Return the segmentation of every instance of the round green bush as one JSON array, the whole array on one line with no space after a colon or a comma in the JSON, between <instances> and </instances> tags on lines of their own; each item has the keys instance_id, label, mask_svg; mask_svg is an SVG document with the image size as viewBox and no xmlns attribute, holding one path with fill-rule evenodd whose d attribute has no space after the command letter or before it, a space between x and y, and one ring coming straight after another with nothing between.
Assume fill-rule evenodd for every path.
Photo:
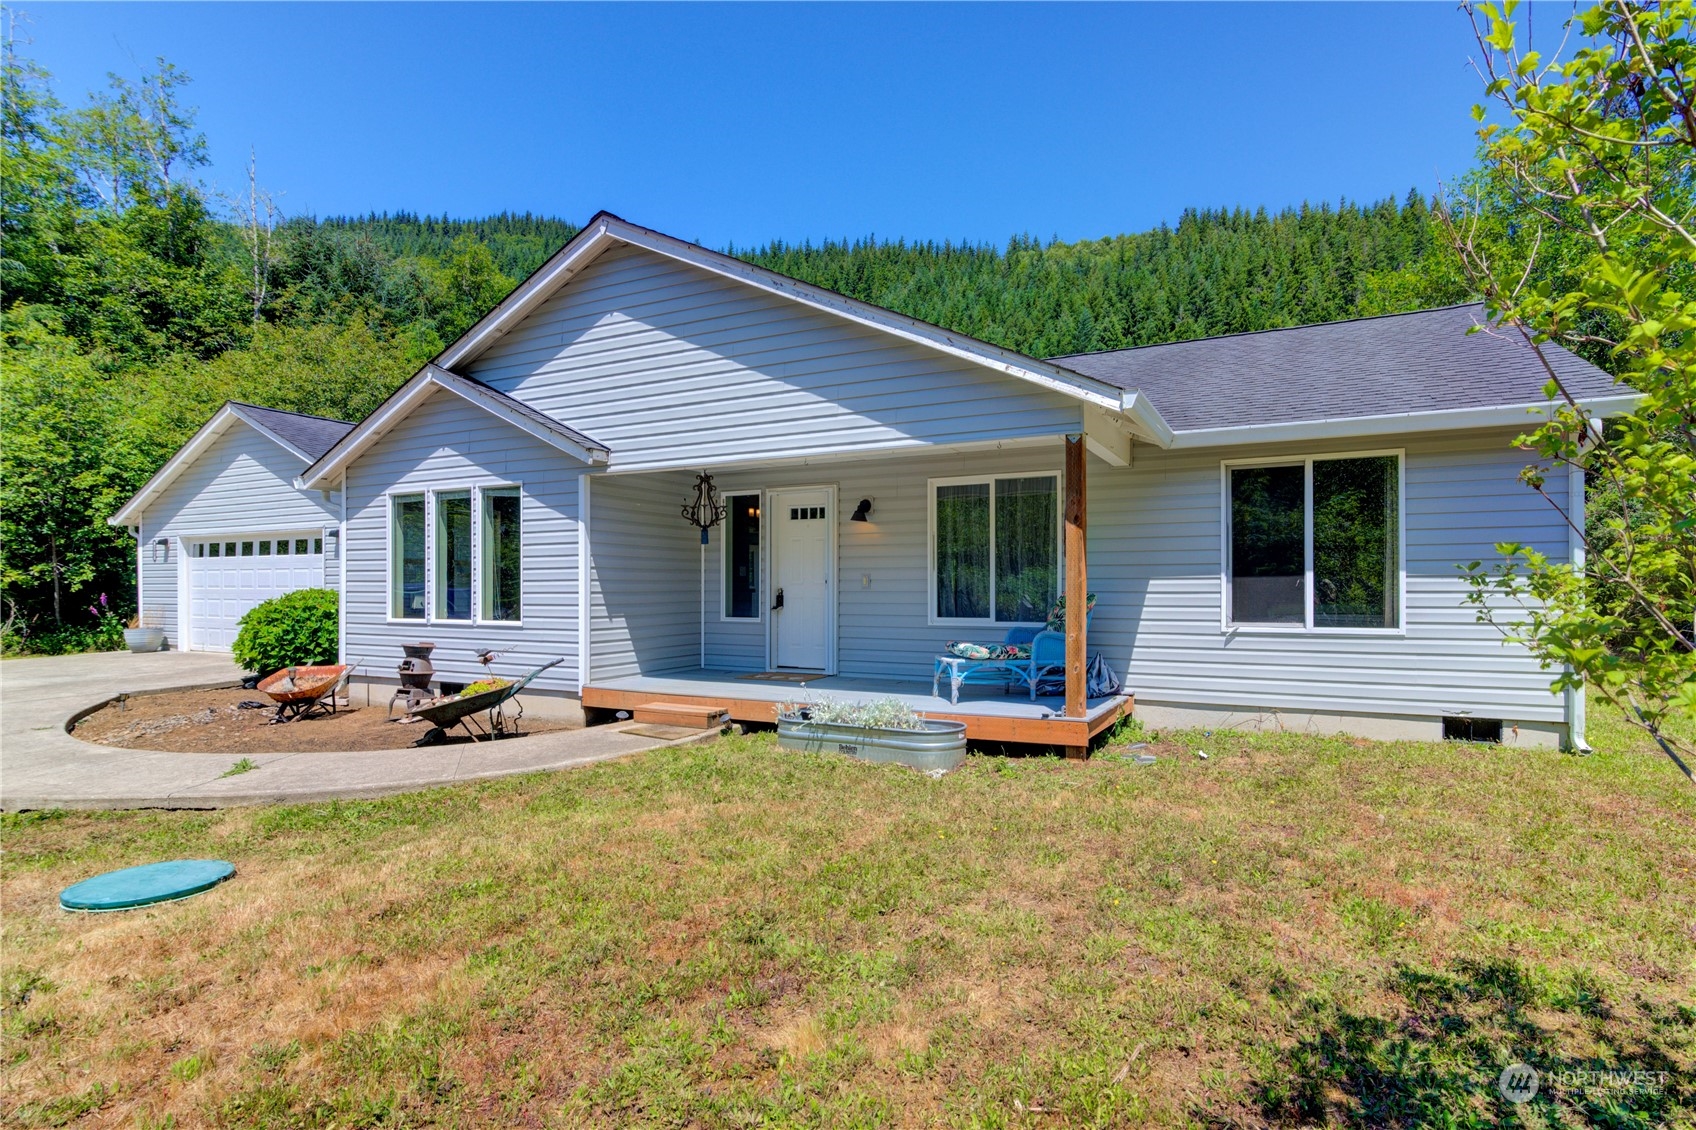
<instances>
[{"instance_id":1,"label":"round green bush","mask_svg":"<svg viewBox=\"0 0 1696 1130\"><path fill-rule=\"evenodd\" d=\"M336 592L326 589L301 589L261 603L242 616L232 650L235 661L243 668L264 675L286 667L336 663L338 655L338 600Z\"/></svg>"}]
</instances>

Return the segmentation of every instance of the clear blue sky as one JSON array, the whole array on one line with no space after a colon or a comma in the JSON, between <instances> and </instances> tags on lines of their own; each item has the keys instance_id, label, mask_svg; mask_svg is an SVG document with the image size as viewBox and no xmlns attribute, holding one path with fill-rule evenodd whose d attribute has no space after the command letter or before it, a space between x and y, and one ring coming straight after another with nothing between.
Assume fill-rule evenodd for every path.
<instances>
[{"instance_id":1,"label":"clear blue sky","mask_svg":"<svg viewBox=\"0 0 1696 1130\"><path fill-rule=\"evenodd\" d=\"M600 207L707 245L859 235L1001 241L1016 232L1073 239L1146 229L1192 206L1276 206L1431 190L1471 164L1477 80L1466 63L1474 49L1469 22L1451 3L1395 4L1061 5L71 4L22 2L28 53L50 70L61 99L76 104L112 70L132 76L162 54L194 76L190 96L215 158L207 179L233 188L251 144L262 176L291 215L400 210L470 217L507 209L584 220Z\"/></svg>"}]
</instances>

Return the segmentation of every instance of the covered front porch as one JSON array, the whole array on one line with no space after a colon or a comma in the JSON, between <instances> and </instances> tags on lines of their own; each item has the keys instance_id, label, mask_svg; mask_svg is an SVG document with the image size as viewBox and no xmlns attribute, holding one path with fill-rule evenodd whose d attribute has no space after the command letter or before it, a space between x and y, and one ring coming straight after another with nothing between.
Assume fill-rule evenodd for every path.
<instances>
[{"instance_id":1,"label":"covered front porch","mask_svg":"<svg viewBox=\"0 0 1696 1130\"><path fill-rule=\"evenodd\" d=\"M1032 744L1086 757L1090 739L1130 709L1130 696L1090 697L1085 669L1092 650L1084 603L1069 602L1053 627L1048 623L1057 595L1089 591L1086 557L1086 436L1074 433L940 451L881 452L773 466L744 465L591 476L586 485L588 523L582 703L587 711L685 706L718 707L738 721L770 723L777 703L825 693L855 700L895 696L927 716L965 722L970 740ZM1006 694L998 683L967 683L957 704L932 693L931 672L951 641L996 645L1029 641L1046 627L1062 636L1064 666L1049 646L1049 673L1063 669L1065 693L1032 701L1024 686ZM704 539L687 516L716 513ZM1109 595L1098 622L1122 615ZM1103 655L1121 673L1126 657Z\"/></svg>"},{"instance_id":2,"label":"covered front porch","mask_svg":"<svg viewBox=\"0 0 1696 1130\"><path fill-rule=\"evenodd\" d=\"M942 695L932 695L929 681L849 675L775 676L771 673L694 668L596 681L583 689L582 704L589 711L631 711L657 702L725 710L734 722L775 723L778 705L825 694L842 701L867 701L894 697L929 718L965 722L969 741L1024 744L1047 747L1069 754L1087 749L1091 739L1131 712L1134 700L1126 694L1086 699L1081 717L1066 716L1063 696L1040 696L1033 702L1021 688L1008 695L992 684L962 686L958 704L948 701L945 679Z\"/></svg>"}]
</instances>

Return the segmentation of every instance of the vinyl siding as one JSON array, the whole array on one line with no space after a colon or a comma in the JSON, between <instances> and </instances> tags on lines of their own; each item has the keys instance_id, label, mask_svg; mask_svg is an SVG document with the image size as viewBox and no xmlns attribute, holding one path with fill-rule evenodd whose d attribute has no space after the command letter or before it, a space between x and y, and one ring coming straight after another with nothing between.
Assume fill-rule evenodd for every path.
<instances>
[{"instance_id":1,"label":"vinyl siding","mask_svg":"<svg viewBox=\"0 0 1696 1130\"><path fill-rule=\"evenodd\" d=\"M614 470L670 467L1052 435L1079 427L1080 409L1075 400L659 255L622 245L606 252L467 368L468 373L608 445Z\"/></svg>"},{"instance_id":2,"label":"vinyl siding","mask_svg":"<svg viewBox=\"0 0 1696 1130\"><path fill-rule=\"evenodd\" d=\"M599 679L698 667L701 660L701 549L698 531L680 518L680 505L692 495L693 481L687 473L665 473L627 477L596 475L590 481L590 545L591 677Z\"/></svg>"},{"instance_id":3,"label":"vinyl siding","mask_svg":"<svg viewBox=\"0 0 1696 1130\"><path fill-rule=\"evenodd\" d=\"M978 474L1059 473L1064 455L1059 441L1052 444L993 452L885 459L721 477L723 494L787 487L834 485L837 489L838 674L930 679L935 655L947 639L990 637L998 641L1007 629L929 625L929 583L929 480ZM761 597L762 621L723 620L723 528L714 528L707 558L708 616L708 666L737 670L765 670L766 638L771 616L771 526L768 521L762 530ZM861 498L874 501L871 520L860 524L849 519Z\"/></svg>"},{"instance_id":4,"label":"vinyl siding","mask_svg":"<svg viewBox=\"0 0 1696 1130\"><path fill-rule=\"evenodd\" d=\"M228 427L142 511L140 555L141 611L145 625L162 627L171 646L179 648L179 580L181 539L232 533L333 530L340 524L340 501L333 492L327 500L317 491L299 491L291 484L304 467L300 460L240 420L232 420ZM339 586L339 563L325 556L325 584L333 589ZM171 539L165 547L153 544L160 537Z\"/></svg>"},{"instance_id":5,"label":"vinyl siding","mask_svg":"<svg viewBox=\"0 0 1696 1130\"><path fill-rule=\"evenodd\" d=\"M1401 447L1405 449L1406 634L1402 636L1221 632L1222 489L1219 453L1166 453L1139 447L1134 468L1115 471L1092 461L1090 488L1090 583L1100 597L1090 649L1104 652L1141 701L1242 708L1247 711L1336 712L1436 716L1465 712L1526 722L1562 720L1562 701L1548 690L1551 679L1522 648L1505 646L1496 629L1475 622L1457 564L1495 558L1494 543L1521 540L1564 560L1568 538L1561 514L1516 480L1526 457L1509 446L1513 433L1505 431L1394 443L1284 445L1258 452L1230 451L1231 459Z\"/></svg>"},{"instance_id":6,"label":"vinyl siding","mask_svg":"<svg viewBox=\"0 0 1696 1130\"><path fill-rule=\"evenodd\" d=\"M469 683L484 670L473 654L482 647L504 652L495 672L511 676L562 656L567 660L531 684L541 690L578 691L578 479L584 465L449 393L436 393L390 431L350 467L347 479L349 500L344 658L363 661L364 670L383 670L399 664L402 644L428 639L438 645L431 658L439 678ZM388 495L514 483L522 485L522 624L479 624L473 621L388 620Z\"/></svg>"},{"instance_id":7,"label":"vinyl siding","mask_svg":"<svg viewBox=\"0 0 1696 1130\"><path fill-rule=\"evenodd\" d=\"M1287 445L1258 452L1166 453L1139 445L1129 469L1089 459L1089 576L1098 600L1089 649L1103 654L1142 701L1243 708L1252 711L1347 712L1431 716L1462 712L1526 722L1562 720L1561 701L1548 690L1551 677L1521 648L1505 646L1495 628L1475 623L1456 564L1492 557L1498 540L1526 541L1562 560L1567 542L1562 516L1516 480L1525 457L1509 446L1510 432L1408 442ZM1405 446L1406 636L1274 635L1221 632L1221 461ZM928 679L936 652L947 638L1000 639L1001 630L928 624L928 479L972 474L1059 470L1062 450L1055 446L985 455L890 459L721 477L724 493L790 486L836 484L838 491L839 672ZM764 669L769 618L769 535L762 535L762 621L722 620L722 530L714 530L706 565L708 666L741 670ZM872 522L855 524L847 519L860 497L874 498Z\"/></svg>"}]
</instances>

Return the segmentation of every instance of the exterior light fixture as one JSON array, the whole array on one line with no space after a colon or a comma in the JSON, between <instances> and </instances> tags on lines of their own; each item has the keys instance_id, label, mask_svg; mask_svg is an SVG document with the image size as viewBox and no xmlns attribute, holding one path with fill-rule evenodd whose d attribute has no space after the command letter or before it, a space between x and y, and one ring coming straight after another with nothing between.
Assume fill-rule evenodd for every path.
<instances>
[{"instance_id":1,"label":"exterior light fixture","mask_svg":"<svg viewBox=\"0 0 1696 1130\"><path fill-rule=\"evenodd\" d=\"M861 522L868 522L873 503L871 499L866 498L861 500L851 517L850 521Z\"/></svg>"},{"instance_id":2,"label":"exterior light fixture","mask_svg":"<svg viewBox=\"0 0 1696 1130\"><path fill-rule=\"evenodd\" d=\"M723 520L727 511L710 475L705 472L698 474L695 486L695 495L692 501L685 503L681 510L682 517L701 530L701 542L704 546L708 541L708 530Z\"/></svg>"}]
</instances>

